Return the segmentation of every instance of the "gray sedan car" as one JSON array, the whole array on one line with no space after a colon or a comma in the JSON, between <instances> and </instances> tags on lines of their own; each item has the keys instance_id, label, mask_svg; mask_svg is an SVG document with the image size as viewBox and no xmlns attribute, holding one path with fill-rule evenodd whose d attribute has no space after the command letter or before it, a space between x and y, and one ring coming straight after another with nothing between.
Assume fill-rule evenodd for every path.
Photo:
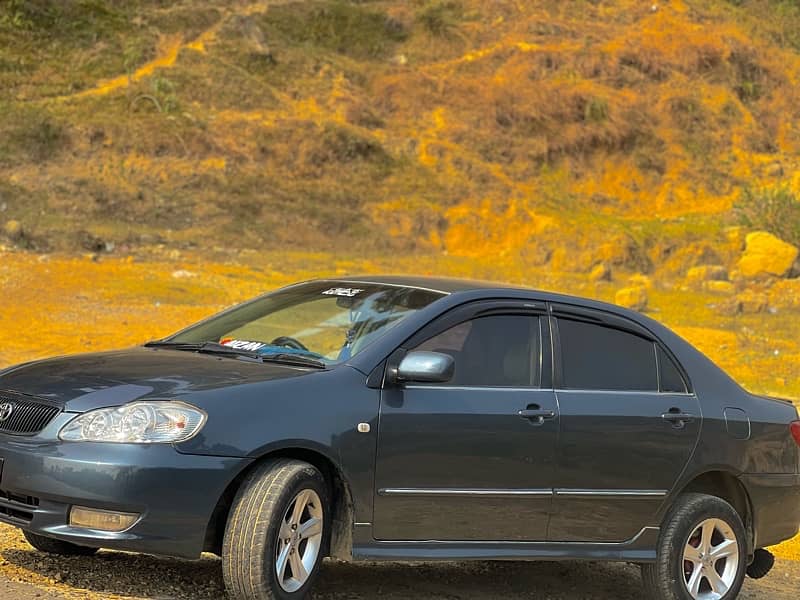
<instances>
[{"instance_id":1,"label":"gray sedan car","mask_svg":"<svg viewBox=\"0 0 800 600\"><path fill-rule=\"evenodd\" d=\"M0 520L20 528L34 548L55 554L91 554L101 547L196 559L204 551L220 554L229 597L239 600L303 598L308 594L325 555L351 560L604 560L640 563L648 599L734 599L746 576L763 577L773 564L766 547L796 535L800 521L800 420L792 403L749 394L687 342L646 316L602 303L569 296L460 280L384 277L301 282L237 306L167 338L132 349L37 361L0 371Z\"/></svg>"}]
</instances>

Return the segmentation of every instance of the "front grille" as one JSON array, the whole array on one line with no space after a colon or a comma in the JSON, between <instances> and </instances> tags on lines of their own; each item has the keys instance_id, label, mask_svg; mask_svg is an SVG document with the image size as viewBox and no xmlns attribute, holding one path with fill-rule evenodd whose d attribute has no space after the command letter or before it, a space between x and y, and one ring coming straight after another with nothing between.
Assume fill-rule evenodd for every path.
<instances>
[{"instance_id":1,"label":"front grille","mask_svg":"<svg viewBox=\"0 0 800 600\"><path fill-rule=\"evenodd\" d=\"M35 435L44 429L63 409L63 405L56 401L7 390L0 390L0 432L13 435Z\"/></svg>"},{"instance_id":2,"label":"front grille","mask_svg":"<svg viewBox=\"0 0 800 600\"><path fill-rule=\"evenodd\" d=\"M33 512L39 505L39 499L34 497L20 495L5 491L0 490L0 517L6 517L12 520L26 523L30 523L33 519Z\"/></svg>"}]
</instances>

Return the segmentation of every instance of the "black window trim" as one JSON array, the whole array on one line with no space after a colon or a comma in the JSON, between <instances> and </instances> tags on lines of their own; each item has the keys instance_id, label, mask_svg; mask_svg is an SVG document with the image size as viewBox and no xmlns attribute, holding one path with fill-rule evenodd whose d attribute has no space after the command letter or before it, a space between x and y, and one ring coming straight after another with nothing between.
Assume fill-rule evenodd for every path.
<instances>
[{"instance_id":1,"label":"black window trim","mask_svg":"<svg viewBox=\"0 0 800 600\"><path fill-rule=\"evenodd\" d=\"M385 362L384 374L382 378L381 387L387 387L389 378L387 374L398 366L403 357L412 349L427 340L459 324L472 319L493 316L537 316L539 325L538 387L471 386L421 385L427 389L442 387L450 389L482 389L541 391L553 391L553 373L552 334L549 321L547 303L533 299L506 299L484 299L472 301L452 308L423 326L405 340Z\"/></svg>"},{"instance_id":2,"label":"black window trim","mask_svg":"<svg viewBox=\"0 0 800 600\"><path fill-rule=\"evenodd\" d=\"M553 374L553 387L555 391L584 393L582 392L617 394L647 394L693 396L694 394L691 382L685 369L668 347L649 330L643 326L622 316L595 309L554 303L549 303L550 329L552 340ZM623 332L633 334L652 342L657 375L658 390L618 390L575 388L567 388L563 386L563 368L561 356L561 342L558 324L558 318L563 318L598 325ZM663 391L662 386L658 348L662 349L668 358L673 361L684 384L685 392Z\"/></svg>"}]
</instances>

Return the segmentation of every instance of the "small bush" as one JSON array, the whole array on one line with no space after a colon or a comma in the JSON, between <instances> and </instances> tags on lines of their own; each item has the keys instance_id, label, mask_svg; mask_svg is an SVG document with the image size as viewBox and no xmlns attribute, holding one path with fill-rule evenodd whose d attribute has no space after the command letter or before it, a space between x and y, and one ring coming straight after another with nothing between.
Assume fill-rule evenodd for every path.
<instances>
[{"instance_id":1,"label":"small bush","mask_svg":"<svg viewBox=\"0 0 800 600\"><path fill-rule=\"evenodd\" d=\"M328 126L323 130L320 140L321 144L317 150L312 153L312 161L321 164L331 162L348 162L360 160L388 164L390 160L390 156L379 142L371 138L363 136L356 132L344 127L334 126Z\"/></svg>"},{"instance_id":2,"label":"small bush","mask_svg":"<svg viewBox=\"0 0 800 600\"><path fill-rule=\"evenodd\" d=\"M17 122L6 130L4 135L0 132L0 157L5 155L12 158L17 157L24 157L36 161L46 161L57 155L68 143L68 136L66 130L62 125L46 114L36 112L19 114Z\"/></svg>"},{"instance_id":3,"label":"small bush","mask_svg":"<svg viewBox=\"0 0 800 600\"><path fill-rule=\"evenodd\" d=\"M633 158L638 169L644 172L648 172L658 176L663 176L667 171L666 153L667 147L664 141L652 133L645 133L640 135L635 149L632 154Z\"/></svg>"},{"instance_id":4,"label":"small bush","mask_svg":"<svg viewBox=\"0 0 800 600\"><path fill-rule=\"evenodd\" d=\"M584 110L584 120L588 122L600 123L606 121L609 115L609 108L608 103L605 99L593 97L587 100Z\"/></svg>"},{"instance_id":5,"label":"small bush","mask_svg":"<svg viewBox=\"0 0 800 600\"><path fill-rule=\"evenodd\" d=\"M772 37L781 45L796 50L800 50L800 4L795 0L778 0L774 9L771 13L772 20L775 24L776 30Z\"/></svg>"},{"instance_id":6,"label":"small bush","mask_svg":"<svg viewBox=\"0 0 800 600\"><path fill-rule=\"evenodd\" d=\"M56 32L90 36L97 33L98 27L120 28L126 24L126 18L122 10L114 4L100 0L83 0L66 2L49 0L8 0L0 5L0 26L13 29L52 33Z\"/></svg>"},{"instance_id":7,"label":"small bush","mask_svg":"<svg viewBox=\"0 0 800 600\"><path fill-rule=\"evenodd\" d=\"M309 6L304 4L277 6L273 7L266 14L266 23L276 28L294 42L311 43L356 58L380 58L388 54L394 44L407 38L407 34L401 24L383 13L370 10L346 2L332 2Z\"/></svg>"},{"instance_id":8,"label":"small bush","mask_svg":"<svg viewBox=\"0 0 800 600\"><path fill-rule=\"evenodd\" d=\"M153 92L160 101L163 112L171 113L178 112L180 108L176 93L176 87L172 81L164 77L157 76L152 79L151 85Z\"/></svg>"},{"instance_id":9,"label":"small bush","mask_svg":"<svg viewBox=\"0 0 800 600\"><path fill-rule=\"evenodd\" d=\"M55 10L46 2L41 2L22 0L9 0L0 5L0 26L11 29L22 30L30 30L40 26L46 26L52 23Z\"/></svg>"},{"instance_id":10,"label":"small bush","mask_svg":"<svg viewBox=\"0 0 800 600\"><path fill-rule=\"evenodd\" d=\"M678 128L687 133L696 133L706 131L710 125L710 114L699 99L687 96L672 97L668 102L668 107L673 121Z\"/></svg>"},{"instance_id":11,"label":"small bush","mask_svg":"<svg viewBox=\"0 0 800 600\"><path fill-rule=\"evenodd\" d=\"M789 243L800 246L800 198L791 190L789 186L784 184L776 187L755 189L749 188L744 189L739 199L734 205L733 211L738 223L749 228L767 231Z\"/></svg>"},{"instance_id":12,"label":"small bush","mask_svg":"<svg viewBox=\"0 0 800 600\"><path fill-rule=\"evenodd\" d=\"M729 61L734 70L735 76L734 89L742 102L746 103L758 100L764 93L764 85L767 80L767 73L763 67L759 63L755 54L752 50L742 49L735 49L729 57Z\"/></svg>"},{"instance_id":13,"label":"small bush","mask_svg":"<svg viewBox=\"0 0 800 600\"><path fill-rule=\"evenodd\" d=\"M17 0L9 0L4 6L0 7L0 27L8 29L26 29L30 28L31 24L24 11L24 2Z\"/></svg>"},{"instance_id":14,"label":"small bush","mask_svg":"<svg viewBox=\"0 0 800 600\"><path fill-rule=\"evenodd\" d=\"M435 36L444 37L449 36L457 26L462 17L462 8L459 2L443 0L438 0L428 3L417 11L415 19L416 23L423 27L428 33Z\"/></svg>"},{"instance_id":15,"label":"small bush","mask_svg":"<svg viewBox=\"0 0 800 600\"><path fill-rule=\"evenodd\" d=\"M740 9L744 15L749 16L757 32L765 34L775 42L785 48L800 50L800 3L796 0L727 0L728 3Z\"/></svg>"}]
</instances>

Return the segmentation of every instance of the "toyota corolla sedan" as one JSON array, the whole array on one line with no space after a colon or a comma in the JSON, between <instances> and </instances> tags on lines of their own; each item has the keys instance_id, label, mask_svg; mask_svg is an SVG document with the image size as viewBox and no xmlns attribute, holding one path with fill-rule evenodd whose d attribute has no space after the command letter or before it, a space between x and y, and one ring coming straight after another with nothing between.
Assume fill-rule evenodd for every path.
<instances>
[{"instance_id":1,"label":"toyota corolla sedan","mask_svg":"<svg viewBox=\"0 0 800 600\"><path fill-rule=\"evenodd\" d=\"M220 554L227 592L234 600L292 599L306 597L326 555L350 560L602 560L641 563L647 598L664 600L736 598L746 576L765 576L773 562L765 547L795 536L800 524L800 420L792 403L749 394L693 347L654 320L622 308L575 297L459 280L372 277L312 281L289 286L228 310L169 337L130 349L32 362L0 371L0 521L19 527L34 548L53 554L92 555L99 547L196 559L204 551Z\"/></svg>"}]
</instances>

